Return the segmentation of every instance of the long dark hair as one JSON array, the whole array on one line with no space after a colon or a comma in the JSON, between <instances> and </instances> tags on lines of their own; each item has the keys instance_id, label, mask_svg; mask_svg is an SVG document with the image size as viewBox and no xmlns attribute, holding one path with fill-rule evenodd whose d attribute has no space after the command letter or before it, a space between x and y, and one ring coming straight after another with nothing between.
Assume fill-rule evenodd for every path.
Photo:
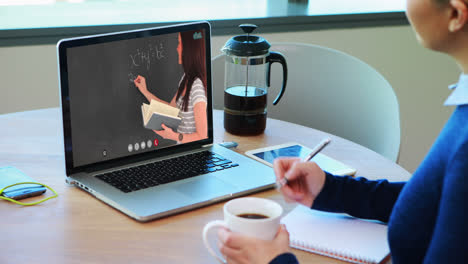
<instances>
[{"instance_id":1,"label":"long dark hair","mask_svg":"<svg viewBox=\"0 0 468 264\"><path fill-rule=\"evenodd\" d=\"M204 33L203 29L199 31L190 31L180 32L180 37L182 44L182 64L185 75L180 83L177 94L176 99L177 100L181 97L184 89L186 87L185 93L183 97L182 109L187 112L189 98L193 82L196 78L200 78L203 83L206 93L206 82L207 84L206 75L205 46Z\"/></svg>"}]
</instances>

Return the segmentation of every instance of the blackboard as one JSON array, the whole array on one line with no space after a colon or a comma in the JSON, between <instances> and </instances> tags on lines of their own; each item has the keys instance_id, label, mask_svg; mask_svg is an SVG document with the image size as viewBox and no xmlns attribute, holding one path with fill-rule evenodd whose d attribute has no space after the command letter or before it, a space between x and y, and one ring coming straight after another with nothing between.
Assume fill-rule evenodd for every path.
<instances>
[{"instance_id":1,"label":"blackboard","mask_svg":"<svg viewBox=\"0 0 468 264\"><path fill-rule=\"evenodd\" d=\"M139 142L146 142L151 139L158 138L160 143L159 147L166 146L175 142L160 138L154 132L143 127L141 108L142 103L149 103L132 82L136 76L141 75L145 77L149 91L161 99L170 102L177 92L178 85L183 73L182 66L178 64L178 55L177 51L178 35L175 33L166 35L119 41L72 48L67 51L71 118L73 132L76 128L82 131L78 134L72 134L73 147L75 151L83 152L82 162L92 160L109 159L128 154L128 144ZM86 149L94 149L93 153L86 153ZM107 153L105 157L101 156L103 151ZM78 157L73 157L76 163Z\"/></svg>"}]
</instances>

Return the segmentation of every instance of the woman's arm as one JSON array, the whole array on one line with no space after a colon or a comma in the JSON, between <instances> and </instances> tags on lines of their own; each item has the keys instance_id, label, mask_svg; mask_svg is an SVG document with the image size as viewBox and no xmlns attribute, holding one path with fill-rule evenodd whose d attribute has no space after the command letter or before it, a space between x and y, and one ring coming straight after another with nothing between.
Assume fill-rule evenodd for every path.
<instances>
[{"instance_id":1,"label":"woman's arm","mask_svg":"<svg viewBox=\"0 0 468 264\"><path fill-rule=\"evenodd\" d=\"M145 98L150 102L153 100L166 104L168 104L168 103L160 99L150 92L148 91L146 83L146 79L142 76L138 75L138 76L134 81L134 83L135 85Z\"/></svg>"},{"instance_id":2,"label":"woman's arm","mask_svg":"<svg viewBox=\"0 0 468 264\"><path fill-rule=\"evenodd\" d=\"M324 186L320 193L315 200L312 208L324 211L335 212L343 212L359 218L374 219L384 222L388 222L390 214L403 186L405 185L405 182L389 182L386 180L371 180L361 177L355 178L348 176L335 176L326 172L326 177Z\"/></svg>"},{"instance_id":3,"label":"woman's arm","mask_svg":"<svg viewBox=\"0 0 468 264\"><path fill-rule=\"evenodd\" d=\"M206 138L207 136L208 129L207 120L207 111L206 113L207 103L205 102L199 102L194 105L194 116L195 120L196 132L194 133L188 134L184 134L183 136L183 140L179 142L183 143L190 142Z\"/></svg>"},{"instance_id":4,"label":"woman's arm","mask_svg":"<svg viewBox=\"0 0 468 264\"><path fill-rule=\"evenodd\" d=\"M177 91L173 98L169 104L170 106L177 107L176 99L177 95Z\"/></svg>"},{"instance_id":5,"label":"woman's arm","mask_svg":"<svg viewBox=\"0 0 468 264\"><path fill-rule=\"evenodd\" d=\"M183 139L179 140L180 133L174 131L170 128L162 124L163 130L152 130L157 134L164 138L180 142L181 143L191 142L197 140L203 139L207 137L207 128L208 130L207 121L207 115L206 111L207 103L203 101L194 104L194 116L195 120L196 132L188 134L183 134Z\"/></svg>"}]
</instances>

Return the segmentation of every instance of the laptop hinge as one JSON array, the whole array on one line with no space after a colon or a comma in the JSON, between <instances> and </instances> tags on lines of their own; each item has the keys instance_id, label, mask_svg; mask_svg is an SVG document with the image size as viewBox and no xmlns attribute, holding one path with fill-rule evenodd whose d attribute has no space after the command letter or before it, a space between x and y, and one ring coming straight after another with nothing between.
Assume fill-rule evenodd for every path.
<instances>
[{"instance_id":1,"label":"laptop hinge","mask_svg":"<svg viewBox=\"0 0 468 264\"><path fill-rule=\"evenodd\" d=\"M212 142L211 144L202 145L202 148L209 147L213 146Z\"/></svg>"}]
</instances>

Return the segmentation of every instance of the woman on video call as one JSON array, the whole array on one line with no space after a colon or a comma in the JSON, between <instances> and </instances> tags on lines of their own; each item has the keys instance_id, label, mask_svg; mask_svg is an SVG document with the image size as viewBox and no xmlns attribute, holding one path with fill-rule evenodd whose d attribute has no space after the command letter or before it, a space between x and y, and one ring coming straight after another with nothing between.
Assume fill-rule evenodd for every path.
<instances>
[{"instance_id":1,"label":"woman on video call","mask_svg":"<svg viewBox=\"0 0 468 264\"><path fill-rule=\"evenodd\" d=\"M146 79L142 76L138 75L134 82L139 91L145 96L148 101L154 100L179 108L180 110L179 116L182 120L176 132L162 123L163 130L154 130L155 133L164 138L176 141L180 143L189 142L206 138L207 136L207 106L205 53L204 38L194 38L193 31L188 31L179 33L177 50L178 54L178 63L183 66L184 74L181 80L177 91L170 103L163 101L147 90Z\"/></svg>"},{"instance_id":2,"label":"woman on video call","mask_svg":"<svg viewBox=\"0 0 468 264\"><path fill-rule=\"evenodd\" d=\"M447 54L454 58L463 72L455 89L444 104L457 106L425 158L408 182L389 182L385 180L372 181L364 178L338 177L323 171L315 163L283 158L275 160L274 169L278 181L285 177L291 182L280 190L286 200L291 200L315 209L336 212L344 212L359 218L376 219L388 223L388 239L393 263L466 263L468 259L468 0L407 0L407 15L419 41L424 47ZM220 249L230 263L297 263L295 256L289 252L289 234L283 225L273 241L265 241L245 236L221 228L218 234L222 245Z\"/></svg>"}]
</instances>

